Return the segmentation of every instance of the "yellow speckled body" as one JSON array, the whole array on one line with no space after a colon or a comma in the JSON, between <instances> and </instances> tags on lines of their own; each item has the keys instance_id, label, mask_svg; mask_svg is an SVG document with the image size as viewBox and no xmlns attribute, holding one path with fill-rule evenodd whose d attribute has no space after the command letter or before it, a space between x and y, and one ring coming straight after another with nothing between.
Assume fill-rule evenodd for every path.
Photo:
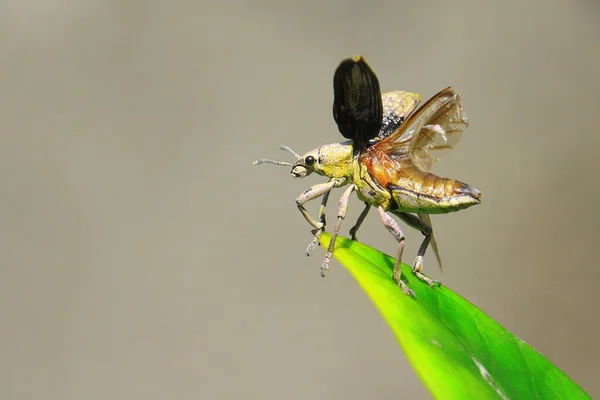
<instances>
[{"instance_id":1,"label":"yellow speckled body","mask_svg":"<svg viewBox=\"0 0 600 400\"><path fill-rule=\"evenodd\" d=\"M458 180L440 177L430 172L420 170L409 157L400 155L393 157L388 154L379 152L375 149L369 149L361 153L359 163L369 174L371 180L376 182L389 193L393 200L388 206L384 206L385 210L430 214L436 214L452 212L480 203L481 193L469 185Z\"/></svg>"},{"instance_id":2,"label":"yellow speckled body","mask_svg":"<svg viewBox=\"0 0 600 400\"><path fill-rule=\"evenodd\" d=\"M385 211L425 214L441 214L460 210L480 203L481 193L469 185L455 179L443 178L431 173L429 169L435 160L431 154L439 154L450 149L458 140L463 129L468 126L468 121L462 110L460 99L450 87L436 95L423 106L413 113L420 100L420 95L399 91L387 93L382 96L384 113L383 124L379 135L367 147L355 148L352 141L324 145L302 156L293 172L294 176L302 176L308 167L303 160L311 155L317 162L311 167L316 173L334 179L341 179L337 185L353 184L360 199L372 206L383 207Z\"/></svg>"},{"instance_id":3,"label":"yellow speckled body","mask_svg":"<svg viewBox=\"0 0 600 400\"><path fill-rule=\"evenodd\" d=\"M480 202L481 193L469 185L454 179L443 178L417 168L409 157L394 157L369 149L361 151L354 151L351 141L324 145L303 155L301 161L312 155L317 160L313 168L314 172L330 178L343 179L343 184L354 184L359 199L375 207L381 206L387 211L409 212L431 214L446 213L463 209Z\"/></svg>"},{"instance_id":4,"label":"yellow speckled body","mask_svg":"<svg viewBox=\"0 0 600 400\"><path fill-rule=\"evenodd\" d=\"M351 179L352 175L351 167L353 158L353 150L352 141L345 141L345 142L329 144L324 145L315 150L316 154L315 158L317 161L316 166L316 172L319 173L317 168L321 168L320 173L325 176L332 178L341 178L345 177Z\"/></svg>"}]
</instances>

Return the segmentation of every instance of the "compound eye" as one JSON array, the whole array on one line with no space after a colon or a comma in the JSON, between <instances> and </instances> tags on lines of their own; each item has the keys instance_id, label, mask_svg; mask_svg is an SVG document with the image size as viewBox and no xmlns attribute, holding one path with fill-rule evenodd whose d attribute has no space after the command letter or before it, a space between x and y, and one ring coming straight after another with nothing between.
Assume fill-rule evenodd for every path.
<instances>
[{"instance_id":1,"label":"compound eye","mask_svg":"<svg viewBox=\"0 0 600 400\"><path fill-rule=\"evenodd\" d=\"M314 164L315 162L315 158L312 156L307 156L305 159L305 161L306 165L310 166Z\"/></svg>"}]
</instances>

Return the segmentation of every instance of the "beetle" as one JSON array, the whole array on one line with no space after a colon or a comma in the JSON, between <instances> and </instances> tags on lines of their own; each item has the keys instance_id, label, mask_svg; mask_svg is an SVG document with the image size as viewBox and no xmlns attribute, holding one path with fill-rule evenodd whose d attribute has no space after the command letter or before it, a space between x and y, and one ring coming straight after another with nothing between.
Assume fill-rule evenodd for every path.
<instances>
[{"instance_id":1,"label":"beetle","mask_svg":"<svg viewBox=\"0 0 600 400\"><path fill-rule=\"evenodd\" d=\"M345 217L350 197L354 191L365 206L354 226L350 229L351 239L356 240L357 231L372 207L376 208L385 227L395 238L398 243L393 279L406 295L415 296L413 292L401 278L401 267L405 238L399 224L390 214L395 215L408 225L422 232L424 236L411 270L421 280L433 287L436 282L423 274L423 258L430 243L441 268L441 262L429 215L453 212L481 203L482 192L459 180L441 177L430 172L431 166L442 155L454 147L469 124L459 97L450 86L442 90L417 109L420 99L418 94L400 91L381 94L377 77L362 55L342 60L334 73L334 91L333 116L340 132L346 141L321 146L301 156L285 145L280 147L297 157L294 163L264 159L255 160L254 165L265 163L291 167L291 175L296 178L303 178L313 173L329 178L329 182L317 184L301 193L296 199L298 209L313 229L314 238L306 252L310 255L326 225L325 210L331 189L348 186L339 200L337 219L321 270L322 277L326 275L342 221ZM305 209L305 203L323 196L317 220Z\"/></svg>"}]
</instances>

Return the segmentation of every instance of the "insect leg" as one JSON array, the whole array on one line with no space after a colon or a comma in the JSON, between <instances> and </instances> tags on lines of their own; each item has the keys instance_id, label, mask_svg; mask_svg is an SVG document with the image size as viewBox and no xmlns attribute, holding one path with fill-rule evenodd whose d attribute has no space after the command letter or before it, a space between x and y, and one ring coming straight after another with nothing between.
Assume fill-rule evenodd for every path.
<instances>
[{"instance_id":1,"label":"insect leg","mask_svg":"<svg viewBox=\"0 0 600 400\"><path fill-rule=\"evenodd\" d=\"M335 244L336 239L338 235L341 225L342 220L344 219L347 211L349 198L352 193L355 189L355 185L351 185L343 194L339 202L336 224L332 235L324 261L321 268L321 274L324 278L329 269L329 265L332 254Z\"/></svg>"},{"instance_id":2,"label":"insect leg","mask_svg":"<svg viewBox=\"0 0 600 400\"><path fill-rule=\"evenodd\" d=\"M368 214L370 210L371 206L367 203L365 201L365 207L361 213L355 225L350 229L350 233L352 240L357 241L357 237L356 235L358 230Z\"/></svg>"},{"instance_id":3,"label":"insect leg","mask_svg":"<svg viewBox=\"0 0 600 400\"><path fill-rule=\"evenodd\" d=\"M306 202L313 200L321 196L330 191L335 187L341 186L343 184L337 179L333 179L329 182L315 185L301 193L296 199L296 203L298 208L308 223L316 229L318 230L323 228L324 224L322 222L318 222L312 218L304 206Z\"/></svg>"},{"instance_id":4,"label":"insect leg","mask_svg":"<svg viewBox=\"0 0 600 400\"><path fill-rule=\"evenodd\" d=\"M322 233L325 229L326 223L326 219L325 215L327 202L328 202L328 198L331 192L329 191L324 194L322 200L321 205L319 211L319 219L323 226L320 230L315 229L313 232L315 234L313 239L306 249L307 256L310 256L318 244L319 239Z\"/></svg>"},{"instance_id":5,"label":"insect leg","mask_svg":"<svg viewBox=\"0 0 600 400\"><path fill-rule=\"evenodd\" d=\"M436 284L441 284L425 276L422 271L423 258L431 240L433 232L431 227L427 224L419 217L409 213L398 212L396 215L413 228L420 230L423 234L425 236L416 256L412 271L419 279L425 282L432 287Z\"/></svg>"},{"instance_id":6,"label":"insect leg","mask_svg":"<svg viewBox=\"0 0 600 400\"><path fill-rule=\"evenodd\" d=\"M437 260L440 270L444 269L443 268L443 265L435 236L433 232L433 226L429 214L417 214L418 217L427 225L429 225L432 230L430 244L430 246L434 252L434 254Z\"/></svg>"},{"instance_id":7,"label":"insect leg","mask_svg":"<svg viewBox=\"0 0 600 400\"><path fill-rule=\"evenodd\" d=\"M398 223L389 215L385 211L380 205L378 210L383 223L387 230L394 236L398 243L398 248L396 260L393 273L393 280L398 283L398 285L404 293L414 298L414 293L401 279L401 269L402 253L403 255L405 237Z\"/></svg>"}]
</instances>

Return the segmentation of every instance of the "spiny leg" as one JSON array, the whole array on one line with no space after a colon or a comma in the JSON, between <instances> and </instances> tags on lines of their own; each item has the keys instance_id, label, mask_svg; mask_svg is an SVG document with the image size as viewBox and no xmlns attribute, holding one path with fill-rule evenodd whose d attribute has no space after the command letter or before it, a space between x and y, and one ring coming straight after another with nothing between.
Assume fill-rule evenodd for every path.
<instances>
[{"instance_id":1,"label":"spiny leg","mask_svg":"<svg viewBox=\"0 0 600 400\"><path fill-rule=\"evenodd\" d=\"M371 206L367 203L365 201L365 207L359 216L356 223L350 230L351 239L355 241L358 241L356 235L358 230L370 211Z\"/></svg>"},{"instance_id":2,"label":"spiny leg","mask_svg":"<svg viewBox=\"0 0 600 400\"><path fill-rule=\"evenodd\" d=\"M324 278L329 269L329 265L332 254L335 244L341 225L342 220L344 219L347 211L349 199L350 196L355 189L355 185L351 185L343 194L339 202L338 208L337 219L335 227L333 232L331 238L325 258L321 268L321 274Z\"/></svg>"},{"instance_id":3,"label":"spiny leg","mask_svg":"<svg viewBox=\"0 0 600 400\"><path fill-rule=\"evenodd\" d=\"M414 293L401 279L401 264L404 247L405 237L398 223L389 215L385 211L380 205L378 209L382 221L387 230L394 236L398 243L398 248L396 260L393 273L393 280L398 283L398 285L404 293L414 298Z\"/></svg>"},{"instance_id":4,"label":"spiny leg","mask_svg":"<svg viewBox=\"0 0 600 400\"><path fill-rule=\"evenodd\" d=\"M432 238L432 228L421 219L419 217L409 213L403 213L399 212L395 214L410 226L421 231L425 237L422 242L418 251L411 271L421 280L425 282L432 287L436 284L441 284L437 281L434 281L422 273L423 258Z\"/></svg>"},{"instance_id":5,"label":"spiny leg","mask_svg":"<svg viewBox=\"0 0 600 400\"><path fill-rule=\"evenodd\" d=\"M328 199L331 192L329 191L324 194L322 200L321 205L319 211L319 218L323 228L317 230L317 229L313 230L314 238L308 246L306 250L307 257L311 255L313 250L315 249L319 242L319 239L322 233L325 229L326 223L326 216L325 216Z\"/></svg>"}]
</instances>

